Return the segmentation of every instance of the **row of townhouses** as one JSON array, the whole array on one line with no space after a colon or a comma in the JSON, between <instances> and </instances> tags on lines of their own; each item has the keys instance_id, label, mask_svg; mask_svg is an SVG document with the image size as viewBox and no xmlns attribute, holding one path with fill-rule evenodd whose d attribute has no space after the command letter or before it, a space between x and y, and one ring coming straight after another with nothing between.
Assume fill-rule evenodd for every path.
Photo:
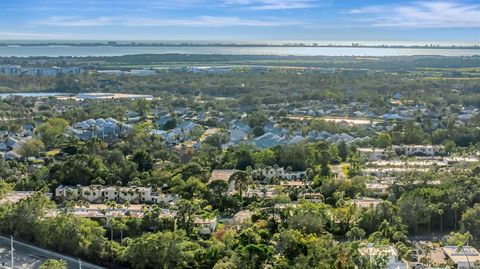
<instances>
[{"instance_id":1,"label":"row of townhouses","mask_svg":"<svg viewBox=\"0 0 480 269\"><path fill-rule=\"evenodd\" d=\"M110 138L117 137L121 135L125 134L133 130L133 126L129 124L124 123L112 118L103 119L102 117L98 119L90 119L80 122L75 123L71 128L70 126L70 132L78 138L82 140L87 140L95 137L100 138Z\"/></svg>"},{"instance_id":2,"label":"row of townhouses","mask_svg":"<svg viewBox=\"0 0 480 269\"><path fill-rule=\"evenodd\" d=\"M262 177L267 179L271 179L294 180L298 180L305 179L307 176L306 171L290 171L286 169L283 167L263 167L265 168L256 169L252 172L255 176Z\"/></svg>"},{"instance_id":3,"label":"row of townhouses","mask_svg":"<svg viewBox=\"0 0 480 269\"><path fill-rule=\"evenodd\" d=\"M101 203L107 201L114 201L134 203L159 203L163 202L168 203L175 202L179 198L173 195L169 195L158 192L149 187L126 187L104 186L97 185L85 186L67 186L61 185L55 189L55 198L58 200L77 200L82 199L92 203Z\"/></svg>"}]
</instances>

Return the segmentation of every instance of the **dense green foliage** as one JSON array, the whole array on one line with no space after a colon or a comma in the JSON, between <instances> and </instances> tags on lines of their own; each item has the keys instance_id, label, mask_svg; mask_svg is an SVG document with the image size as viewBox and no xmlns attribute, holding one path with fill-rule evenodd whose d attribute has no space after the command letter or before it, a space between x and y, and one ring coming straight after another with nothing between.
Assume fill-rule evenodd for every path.
<instances>
[{"instance_id":1,"label":"dense green foliage","mask_svg":"<svg viewBox=\"0 0 480 269\"><path fill-rule=\"evenodd\" d=\"M367 258L361 250L368 242L377 246L394 245L402 258L411 259L410 250L415 247L409 239L414 236L449 235L441 241L458 247L480 241L480 166L476 163L449 164L445 169L434 166L422 171L411 170L396 176L386 191L373 194L366 188L373 178L363 173L367 163L358 147L381 148L405 164L411 158L394 151L393 145L412 144L444 145L446 154L474 154L480 149L480 116L459 122L453 115L466 107L480 105L478 71L461 70L461 77L450 79L450 69L427 69L479 66L479 57L454 58L444 57L388 57L376 60L365 60L348 57L301 57L194 55L141 55L108 58L48 59L48 61L67 61L71 64L102 61L101 68L138 64L167 65L169 61L217 63L278 61L272 65L281 65L283 61L301 61L303 66L365 68L384 71L349 77L340 70L325 75L314 70L276 69L256 72L240 66L231 73L192 73L180 71L163 71L148 77L112 76L90 72L74 77L28 79L24 76L0 78L2 91L22 91L34 88L67 92L95 91L149 93L161 98L151 100L90 100L80 101L13 97L0 100L0 130L19 134L26 123L36 128L32 138L19 146L18 151L27 158L0 162L0 199L13 190L36 191L33 195L14 204L6 202L0 205L0 232L27 241L111 268L227 268L231 269L258 268L384 268L386 261L384 256ZM87 202L70 200L56 204L44 195L60 185L151 187L154 191L178 197L177 202L144 204L139 218L129 213L124 216L109 216L104 208L100 218L82 218L73 214L74 207L89 207ZM324 132L368 138L352 143L308 140L260 149L247 142L225 147L229 140L229 121L234 120L252 129L249 139L264 135L272 121L292 136ZM71 124L91 118L114 118L127 122L127 111L138 113L140 118L131 131L114 138L80 140L66 131ZM336 117L354 117L354 112L371 111L379 122L379 128L331 122L319 116L290 117L292 110L320 105L327 110L351 106ZM182 141L177 145L168 145L162 137L152 134L151 130L173 130L190 114L202 113L204 121L192 131L192 141ZM279 178L266 178L253 171L283 168L287 171L305 171L306 177L296 182L303 187L283 185ZM408 120L382 120L381 115L392 112L392 95L399 92L405 105L416 104ZM199 218L217 217L223 221L210 236L201 233L195 221ZM235 213L251 212L251 221L233 226L227 224ZM235 169L227 180L210 180L214 169ZM360 206L355 203L359 197L374 197L382 199L377 205ZM109 200L104 207L129 210L130 204ZM66 268L62 261L48 260L42 268ZM155 122L159 111L172 117L162 123ZM186 142L201 141L201 148L189 147ZM3 59L9 63L17 63L23 59ZM214 133L207 136L206 129ZM268 192L265 186L273 186Z\"/></svg>"}]
</instances>

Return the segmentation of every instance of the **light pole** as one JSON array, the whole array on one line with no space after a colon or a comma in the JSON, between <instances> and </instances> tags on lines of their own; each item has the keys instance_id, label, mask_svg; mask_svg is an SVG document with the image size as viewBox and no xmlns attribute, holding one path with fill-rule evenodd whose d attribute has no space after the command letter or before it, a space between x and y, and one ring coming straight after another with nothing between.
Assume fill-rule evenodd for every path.
<instances>
[{"instance_id":1,"label":"light pole","mask_svg":"<svg viewBox=\"0 0 480 269\"><path fill-rule=\"evenodd\" d=\"M78 259L79 265L79 269L82 269L82 263L81 259Z\"/></svg>"},{"instance_id":2,"label":"light pole","mask_svg":"<svg viewBox=\"0 0 480 269\"><path fill-rule=\"evenodd\" d=\"M14 269L14 253L13 240L13 236L10 236L11 242L10 241L11 245L10 243L11 247L11 268Z\"/></svg>"}]
</instances>

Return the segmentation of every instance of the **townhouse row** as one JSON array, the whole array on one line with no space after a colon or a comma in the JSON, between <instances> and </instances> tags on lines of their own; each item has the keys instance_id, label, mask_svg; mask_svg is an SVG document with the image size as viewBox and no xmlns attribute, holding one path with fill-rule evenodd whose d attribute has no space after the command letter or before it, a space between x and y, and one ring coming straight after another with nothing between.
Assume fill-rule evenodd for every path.
<instances>
[{"instance_id":1,"label":"townhouse row","mask_svg":"<svg viewBox=\"0 0 480 269\"><path fill-rule=\"evenodd\" d=\"M60 201L65 200L84 200L90 203L101 203L107 201L129 202L133 204L138 203L172 203L179 199L177 196L158 192L149 187L126 187L104 186L97 185L85 186L67 186L61 185L55 189L55 198Z\"/></svg>"}]
</instances>

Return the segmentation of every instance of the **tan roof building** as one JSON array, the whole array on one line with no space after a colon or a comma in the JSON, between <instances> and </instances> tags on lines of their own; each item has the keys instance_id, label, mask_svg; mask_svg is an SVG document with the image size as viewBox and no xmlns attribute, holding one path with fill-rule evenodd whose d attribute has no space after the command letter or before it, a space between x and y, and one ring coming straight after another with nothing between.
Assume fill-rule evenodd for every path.
<instances>
[{"instance_id":1,"label":"tan roof building","mask_svg":"<svg viewBox=\"0 0 480 269\"><path fill-rule=\"evenodd\" d=\"M235 191L235 187L234 182L229 182L230 177L238 170L230 169L214 169L211 173L211 178L210 176L209 183L210 183L217 180L221 180L226 182L229 183L229 192L233 192Z\"/></svg>"},{"instance_id":2,"label":"tan roof building","mask_svg":"<svg viewBox=\"0 0 480 269\"><path fill-rule=\"evenodd\" d=\"M358 198L354 199L354 202L357 207L364 208L368 208L371 206L375 207L379 204L383 202L383 200L379 199L364 197L360 197L362 198Z\"/></svg>"},{"instance_id":3,"label":"tan roof building","mask_svg":"<svg viewBox=\"0 0 480 269\"><path fill-rule=\"evenodd\" d=\"M211 181L220 180L229 181L230 177L237 171L233 169L214 169L211 174L211 176L209 180L211 183Z\"/></svg>"}]
</instances>

